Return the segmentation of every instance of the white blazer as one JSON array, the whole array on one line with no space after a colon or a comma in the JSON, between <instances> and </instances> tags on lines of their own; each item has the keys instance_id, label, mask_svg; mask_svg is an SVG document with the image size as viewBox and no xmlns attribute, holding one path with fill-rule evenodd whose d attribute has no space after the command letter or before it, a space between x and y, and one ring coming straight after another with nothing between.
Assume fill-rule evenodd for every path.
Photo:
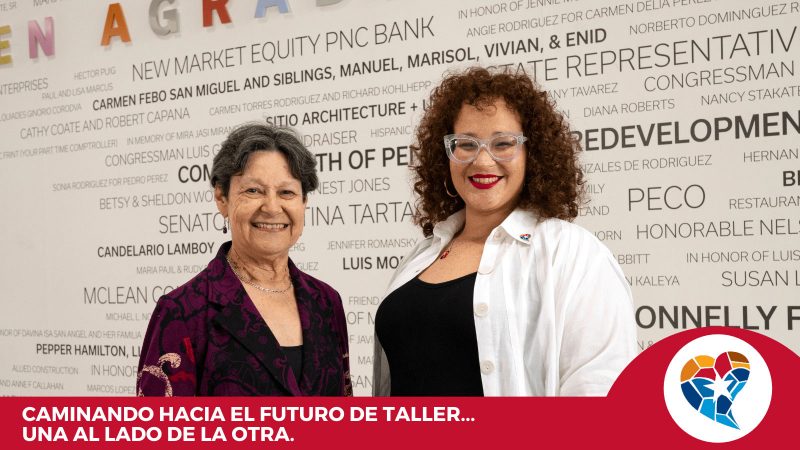
<instances>
[{"instance_id":1,"label":"white blazer","mask_svg":"<svg viewBox=\"0 0 800 450\"><path fill-rule=\"evenodd\" d=\"M474 288L473 307L483 390L485 396L573 396L606 395L618 375L636 355L636 329L631 291L622 271L609 250L591 233L577 225L557 219L537 220L535 213L517 209L490 233L484 247ZM421 241L403 260L390 282L387 295L412 279L431 265L464 223L466 213L462 210L435 226L432 236ZM388 362L376 335L374 362L373 395L390 395L390 379Z\"/></svg>"}]
</instances>

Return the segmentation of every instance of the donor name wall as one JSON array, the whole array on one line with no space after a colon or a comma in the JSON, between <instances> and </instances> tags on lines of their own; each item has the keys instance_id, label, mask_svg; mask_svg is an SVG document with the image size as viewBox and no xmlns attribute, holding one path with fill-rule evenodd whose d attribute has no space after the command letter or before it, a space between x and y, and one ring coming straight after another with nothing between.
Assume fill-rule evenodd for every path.
<instances>
[{"instance_id":1,"label":"donor name wall","mask_svg":"<svg viewBox=\"0 0 800 450\"><path fill-rule=\"evenodd\" d=\"M321 187L308 198L304 234L290 253L299 268L333 285L342 294L349 330L351 371L356 395L370 393L374 316L394 268L423 236L411 223L414 207L409 178L414 130L425 108L429 93L447 71L478 65L528 73L547 92L570 123L582 146L581 160L589 200L576 220L612 249L634 293L639 349L686 328L721 325L760 331L800 353L800 51L800 5L797 1L691 0L634 1L524 0L516 1L260 0L148 1L0 0L0 188L3 192L0 272L5 310L0 319L0 395L133 395L141 342L156 300L203 269L226 239L209 184L211 162L231 127L249 120L295 127L317 159Z\"/></svg>"}]
</instances>

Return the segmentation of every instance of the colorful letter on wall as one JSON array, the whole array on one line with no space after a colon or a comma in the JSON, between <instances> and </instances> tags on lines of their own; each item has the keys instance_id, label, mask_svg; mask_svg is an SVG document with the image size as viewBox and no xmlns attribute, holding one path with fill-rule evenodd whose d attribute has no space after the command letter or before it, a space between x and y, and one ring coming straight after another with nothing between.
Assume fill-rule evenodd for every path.
<instances>
[{"instance_id":1,"label":"colorful letter on wall","mask_svg":"<svg viewBox=\"0 0 800 450\"><path fill-rule=\"evenodd\" d=\"M119 3L114 3L109 5L105 24L101 41L101 45L108 46L112 37L117 35L124 42L131 42L130 36L122 8Z\"/></svg>"},{"instance_id":2,"label":"colorful letter on wall","mask_svg":"<svg viewBox=\"0 0 800 450\"><path fill-rule=\"evenodd\" d=\"M45 32L42 31L38 23L34 20L30 20L28 23L29 47L29 55L30 59L34 59L38 58L38 48L41 47L46 56L54 56L55 39L54 32L54 23L52 17L45 17Z\"/></svg>"},{"instance_id":3,"label":"colorful letter on wall","mask_svg":"<svg viewBox=\"0 0 800 450\"><path fill-rule=\"evenodd\" d=\"M213 12L216 11L222 24L231 23L231 20L226 7L228 0L203 0L203 27L209 27L213 25Z\"/></svg>"},{"instance_id":4,"label":"colorful letter on wall","mask_svg":"<svg viewBox=\"0 0 800 450\"><path fill-rule=\"evenodd\" d=\"M6 65L12 63L12 57L9 53L9 55L0 55L0 65ZM11 33L11 28L9 25L0 26L0 36ZM0 40L0 50L2 50L10 48L10 41L6 40Z\"/></svg>"},{"instance_id":5,"label":"colorful letter on wall","mask_svg":"<svg viewBox=\"0 0 800 450\"><path fill-rule=\"evenodd\" d=\"M167 25L162 25L158 16L159 7L164 3L173 4L176 0L152 0L149 9L149 23L152 30L158 35L164 36L173 33L177 33L179 30L178 11L174 8L170 9L165 9L163 13L163 18Z\"/></svg>"},{"instance_id":6,"label":"colorful letter on wall","mask_svg":"<svg viewBox=\"0 0 800 450\"><path fill-rule=\"evenodd\" d=\"M281 14L289 12L288 6L285 0L259 0L256 9L255 18L263 18L266 14L266 8L277 6Z\"/></svg>"}]
</instances>

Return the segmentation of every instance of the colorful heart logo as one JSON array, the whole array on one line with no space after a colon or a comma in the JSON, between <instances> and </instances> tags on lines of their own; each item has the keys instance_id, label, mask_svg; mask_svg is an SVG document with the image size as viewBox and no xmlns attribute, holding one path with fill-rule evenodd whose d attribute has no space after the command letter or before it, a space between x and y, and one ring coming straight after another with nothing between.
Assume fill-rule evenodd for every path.
<instances>
[{"instance_id":1,"label":"colorful heart logo","mask_svg":"<svg viewBox=\"0 0 800 450\"><path fill-rule=\"evenodd\" d=\"M716 422L736 429L740 428L732 413L732 405L736 398L747 382L750 372L750 364L748 360L743 354L731 351L719 355L716 359L709 356L702 355L692 358L683 367L681 373L681 388L684 396L691 406L705 416Z\"/></svg>"}]
</instances>

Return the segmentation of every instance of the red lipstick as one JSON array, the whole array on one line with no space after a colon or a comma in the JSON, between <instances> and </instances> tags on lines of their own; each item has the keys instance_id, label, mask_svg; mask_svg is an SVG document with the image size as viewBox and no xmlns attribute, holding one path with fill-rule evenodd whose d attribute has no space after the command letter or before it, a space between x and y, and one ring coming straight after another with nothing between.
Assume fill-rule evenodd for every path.
<instances>
[{"instance_id":1,"label":"red lipstick","mask_svg":"<svg viewBox=\"0 0 800 450\"><path fill-rule=\"evenodd\" d=\"M475 188L480 189L489 189L495 186L503 177L497 175L489 174L475 174L467 178Z\"/></svg>"}]
</instances>

